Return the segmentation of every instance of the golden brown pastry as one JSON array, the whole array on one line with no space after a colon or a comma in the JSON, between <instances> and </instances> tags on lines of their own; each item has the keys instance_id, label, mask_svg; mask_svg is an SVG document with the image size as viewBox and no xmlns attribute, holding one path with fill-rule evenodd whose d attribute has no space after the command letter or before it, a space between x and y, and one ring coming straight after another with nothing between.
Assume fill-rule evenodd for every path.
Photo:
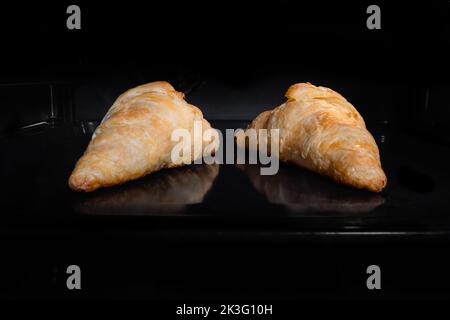
<instances>
[{"instance_id":1,"label":"golden brown pastry","mask_svg":"<svg viewBox=\"0 0 450 320\"><path fill-rule=\"evenodd\" d=\"M76 191L92 191L102 187L120 184L135 179L164 168L179 166L182 163L174 163L171 159L172 147L178 143L170 140L173 130L180 128L187 129L191 134L192 147L195 143L194 139L202 139L202 135L193 135L195 120L201 121L203 131L211 128L210 124L204 119L201 111L196 107L187 103L183 98L184 94L176 91L168 82L153 82L130 89L119 96L107 113L94 133L90 142L83 156L79 159L73 172L69 179L69 186ZM203 150L210 141L203 141L201 149L193 148L191 154L192 161L202 156Z\"/></svg>"},{"instance_id":2,"label":"golden brown pastry","mask_svg":"<svg viewBox=\"0 0 450 320\"><path fill-rule=\"evenodd\" d=\"M268 140L270 143L270 129L280 129L279 157L281 161L290 162L308 169L330 177L337 182L358 188L379 192L386 186L387 179L380 162L379 150L373 137L367 130L363 119L356 109L342 96L329 88L315 86L309 83L300 83L291 86L286 93L287 101L280 106L272 110L263 112L253 120L249 127L255 129L268 129Z\"/></svg>"}]
</instances>

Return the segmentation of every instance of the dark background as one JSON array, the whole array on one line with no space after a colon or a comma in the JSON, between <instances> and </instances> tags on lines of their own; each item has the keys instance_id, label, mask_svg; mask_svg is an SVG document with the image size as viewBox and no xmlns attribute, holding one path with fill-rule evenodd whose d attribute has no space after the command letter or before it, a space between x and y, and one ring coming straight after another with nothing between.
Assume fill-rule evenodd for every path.
<instances>
[{"instance_id":1,"label":"dark background","mask_svg":"<svg viewBox=\"0 0 450 320\"><path fill-rule=\"evenodd\" d=\"M0 233L2 298L49 298L64 299L107 298L228 300L262 299L270 302L283 299L332 299L355 300L448 299L450 282L448 272L449 226L447 197L449 145L448 120L450 5L448 1L339 3L288 1L227 1L103 2L80 1L52 3L39 2L2 4L0 8L0 110L2 202ZM214 190L205 203L188 209L187 217L117 217L85 216L74 213L71 204L81 197L67 189L66 180L75 161L85 147L92 129L120 93L133 86L155 80L166 80L185 93L187 101L200 106L207 119L214 121L241 120L243 124L262 111L283 102L283 95L290 84L305 81L331 87L344 95L361 113L380 146L384 166L390 179L384 205L371 216L307 216L286 219L280 205L272 208L237 169L224 166ZM65 267L73 262L83 269L83 291L73 293L65 289ZM365 268L374 262L383 269L382 292L368 292L365 287ZM66 7L71 4L80 4L82 30L66 29ZM366 9L371 3L381 6L381 30L368 30ZM337 187L322 180L315 180L319 192L334 194ZM42 132L30 132L22 127L44 122ZM196 216L197 210L216 211L210 216Z\"/></svg>"},{"instance_id":2,"label":"dark background","mask_svg":"<svg viewBox=\"0 0 450 320\"><path fill-rule=\"evenodd\" d=\"M66 29L66 7L76 2L63 2L53 5L38 3L6 4L2 6L2 65L14 73L39 70L54 71L68 75L78 74L75 67L84 64L95 69L105 65L112 67L111 63L144 64L174 71L178 67L188 67L217 74L221 72L230 73L238 81L244 81L235 76L237 71L242 75L276 66L277 71L311 71L315 72L340 71L344 73L390 78L403 79L415 75L414 82L426 75L444 75L443 64L448 56L449 6L447 1L430 1L426 3L390 2L377 2L382 11L382 29L373 31L366 28L366 9L372 2L361 2L353 4L325 2L309 3L298 1L265 1L261 2L243 1L203 1L130 2L126 5L108 2L77 1L82 11L82 30L75 31Z\"/></svg>"},{"instance_id":3,"label":"dark background","mask_svg":"<svg viewBox=\"0 0 450 320\"><path fill-rule=\"evenodd\" d=\"M61 98L65 109L54 116L79 120L100 120L119 93L132 86L156 80L167 80L186 93L189 102L199 105L208 119L251 119L261 111L281 103L287 87L292 83L308 81L336 89L354 104L370 124L386 121L393 122L399 127L448 141L445 119L449 116L445 98L449 85L448 73L450 8L448 1L429 1L425 3L393 2L376 2L381 8L382 30L368 30L366 26L366 9L372 2L347 3L286 1L207 1L123 3L78 1L82 12L82 30L67 30L66 25L68 1L55 4L35 3L5 4L0 11L0 27L2 39L0 85L2 101L0 132L48 119L48 82L55 86L54 98ZM40 82L46 85L11 88L11 84ZM17 100L19 94L23 99L32 98L33 102Z\"/></svg>"}]
</instances>

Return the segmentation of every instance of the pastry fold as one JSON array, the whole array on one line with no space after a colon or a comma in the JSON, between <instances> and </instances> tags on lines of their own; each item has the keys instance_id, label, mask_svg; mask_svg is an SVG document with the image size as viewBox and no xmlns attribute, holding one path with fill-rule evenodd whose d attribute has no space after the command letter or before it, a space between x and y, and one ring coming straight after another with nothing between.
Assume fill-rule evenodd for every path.
<instances>
[{"instance_id":1,"label":"pastry fold","mask_svg":"<svg viewBox=\"0 0 450 320\"><path fill-rule=\"evenodd\" d=\"M343 96L328 88L315 86L309 83L299 83L291 86L286 93L287 101L275 109L263 112L255 118L248 128L253 129L268 129L268 136L270 137L270 129L279 129L279 157L281 161L289 162L330 177L336 182L362 189L379 192L386 186L387 178L381 166L379 151L373 136L367 130L363 119L356 109ZM259 140L258 143L268 143ZM270 138L266 139L270 144Z\"/></svg>"},{"instance_id":2,"label":"pastry fold","mask_svg":"<svg viewBox=\"0 0 450 320\"><path fill-rule=\"evenodd\" d=\"M172 132L176 129L187 129L191 134L191 161L201 157L204 149L211 141L203 141L203 132L199 135L194 135L194 121L200 121L203 131L211 129L210 124L204 119L201 111L196 107L187 103L184 99L184 94L176 91L169 83L161 81L150 83L133 88L120 95L111 107L94 133L86 150L77 163L69 179L69 185L73 190L89 192L104 187L121 184L127 181L136 179L161 169L182 165L183 163L174 163L171 158L172 148L178 143L171 140ZM195 143L203 147L199 149L193 147Z\"/></svg>"}]
</instances>

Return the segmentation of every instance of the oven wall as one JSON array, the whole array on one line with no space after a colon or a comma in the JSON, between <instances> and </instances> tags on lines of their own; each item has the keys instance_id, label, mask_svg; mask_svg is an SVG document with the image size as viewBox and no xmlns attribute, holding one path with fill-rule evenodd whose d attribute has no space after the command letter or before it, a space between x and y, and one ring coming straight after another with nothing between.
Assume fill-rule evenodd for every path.
<instances>
[{"instance_id":1,"label":"oven wall","mask_svg":"<svg viewBox=\"0 0 450 320\"><path fill-rule=\"evenodd\" d=\"M382 12L382 30L367 30L366 25L368 0L358 4L330 3L304 3L283 0L258 3L230 1L171 3L154 3L147 5L97 4L82 2L82 30L69 32L65 25L67 2L46 6L42 3L29 3L23 11L20 4L7 3L1 13L0 26L5 31L3 41L7 49L2 52L0 80L0 133L47 120L52 115L48 87L9 87L14 83L31 83L64 84L63 94L56 88L59 112L57 118L61 120L100 120L116 97L129 87L155 80L168 80L179 90L186 92L188 101L199 106L209 119L251 119L262 111L282 103L284 92L291 83L307 81L336 89L358 108L370 127L379 123L388 123L398 129L449 140L446 125L449 111L446 93L450 89L448 73L450 4L446 1L435 1L426 4L379 2ZM20 20L7 12L22 12Z\"/></svg>"}]
</instances>

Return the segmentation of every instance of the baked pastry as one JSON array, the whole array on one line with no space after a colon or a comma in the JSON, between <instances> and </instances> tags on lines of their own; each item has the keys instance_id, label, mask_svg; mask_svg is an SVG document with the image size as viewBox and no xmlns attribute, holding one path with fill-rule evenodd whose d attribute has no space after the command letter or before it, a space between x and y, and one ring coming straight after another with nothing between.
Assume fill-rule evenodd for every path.
<instances>
[{"instance_id":1,"label":"baked pastry","mask_svg":"<svg viewBox=\"0 0 450 320\"><path fill-rule=\"evenodd\" d=\"M336 92L328 88L315 86L309 83L299 83L291 86L286 93L287 101L275 109L264 112L257 116L247 129L268 129L268 136L267 141L258 141L258 143L270 143L270 129L279 129L279 157L281 161L289 162L330 177L336 182L362 189L379 192L386 186L387 178L381 166L378 147L373 137L366 129L364 120L355 108L346 99Z\"/></svg>"},{"instance_id":2,"label":"baked pastry","mask_svg":"<svg viewBox=\"0 0 450 320\"><path fill-rule=\"evenodd\" d=\"M184 94L176 91L168 82L153 82L130 89L119 96L96 129L88 146L82 157L78 161L69 179L69 185L73 190L90 192L99 188L120 184L135 179L164 168L169 168L182 165L182 161L174 163L171 158L172 149L178 143L171 140L172 132L176 129L182 128L188 130L191 134L191 162L202 156L204 148L208 147L210 141L195 141L203 139L203 134L197 135L193 134L194 128L194 121L201 121L203 132L211 128L210 124L204 119L201 111L196 107L187 103L184 99ZM201 148L194 148L193 145L201 145Z\"/></svg>"}]
</instances>

